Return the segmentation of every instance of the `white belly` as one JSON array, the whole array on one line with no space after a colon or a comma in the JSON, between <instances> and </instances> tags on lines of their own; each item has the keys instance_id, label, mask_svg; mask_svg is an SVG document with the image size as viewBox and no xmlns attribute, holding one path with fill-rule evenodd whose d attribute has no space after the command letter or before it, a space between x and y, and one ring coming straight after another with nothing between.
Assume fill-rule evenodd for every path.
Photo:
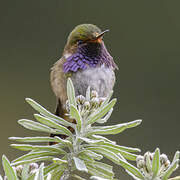
<instances>
[{"instance_id":1,"label":"white belly","mask_svg":"<svg viewBox=\"0 0 180 180\"><path fill-rule=\"evenodd\" d=\"M99 96L101 97L105 97L108 96L108 95L113 88L115 80L115 76L114 72L111 68L105 67L103 64L102 66L94 68L89 68L85 70L81 70L77 72L72 74L71 78L73 82L75 88L76 96L81 94L85 96L88 86L97 91Z\"/></svg>"}]
</instances>

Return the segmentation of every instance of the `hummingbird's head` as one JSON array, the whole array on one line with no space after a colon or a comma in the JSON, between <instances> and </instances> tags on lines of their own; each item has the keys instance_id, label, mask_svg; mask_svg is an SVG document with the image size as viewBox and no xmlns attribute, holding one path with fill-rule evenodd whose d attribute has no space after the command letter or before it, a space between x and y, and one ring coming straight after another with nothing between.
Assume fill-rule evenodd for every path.
<instances>
[{"instance_id":1,"label":"hummingbird's head","mask_svg":"<svg viewBox=\"0 0 180 180\"><path fill-rule=\"evenodd\" d=\"M63 55L65 57L66 61L63 66L64 70L65 73L70 72L70 71L75 72L80 69L84 70L88 67L94 67L105 64L105 66L113 68L113 69L117 67L113 60L111 56L108 52L103 42L102 38L105 32L109 31L108 30L102 31L96 26L91 24L83 24L75 27L73 31L70 34L68 38L67 43L64 50Z\"/></svg>"},{"instance_id":2,"label":"hummingbird's head","mask_svg":"<svg viewBox=\"0 0 180 180\"><path fill-rule=\"evenodd\" d=\"M80 44L91 42L101 43L102 42L102 38L105 32L109 31L110 30L101 31L96 25L90 24L83 24L76 26L70 34L69 34L67 42L66 47L70 48L74 46L78 46Z\"/></svg>"}]
</instances>

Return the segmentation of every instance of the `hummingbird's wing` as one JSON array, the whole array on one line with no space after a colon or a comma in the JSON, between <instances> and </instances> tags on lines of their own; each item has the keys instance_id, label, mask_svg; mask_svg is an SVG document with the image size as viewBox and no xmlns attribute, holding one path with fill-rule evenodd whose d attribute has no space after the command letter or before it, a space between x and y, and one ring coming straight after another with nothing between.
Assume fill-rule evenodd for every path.
<instances>
[{"instance_id":1,"label":"hummingbird's wing","mask_svg":"<svg viewBox=\"0 0 180 180\"><path fill-rule=\"evenodd\" d=\"M63 56L61 59L57 61L51 69L50 78L51 85L52 89L55 94L57 98L57 107L56 112L58 116L59 113L59 115L66 110L66 105L67 95L66 90L67 78L63 70L63 65L66 60ZM58 111L60 112L57 112Z\"/></svg>"},{"instance_id":2,"label":"hummingbird's wing","mask_svg":"<svg viewBox=\"0 0 180 180\"><path fill-rule=\"evenodd\" d=\"M56 108L55 113L55 115L59 116L63 118L68 121L73 122L74 122L74 120L69 118L66 114L67 114L66 108L67 94L67 77L64 72L63 69L63 65L66 60L63 56L61 59L57 61L51 69L50 78L51 85L52 89L56 96L57 100ZM64 139L67 136L63 135L50 134L50 137L59 136ZM74 130L72 128L68 127L66 128L70 129L73 133ZM49 145L53 145L55 143L51 142L53 143L49 143Z\"/></svg>"}]
</instances>

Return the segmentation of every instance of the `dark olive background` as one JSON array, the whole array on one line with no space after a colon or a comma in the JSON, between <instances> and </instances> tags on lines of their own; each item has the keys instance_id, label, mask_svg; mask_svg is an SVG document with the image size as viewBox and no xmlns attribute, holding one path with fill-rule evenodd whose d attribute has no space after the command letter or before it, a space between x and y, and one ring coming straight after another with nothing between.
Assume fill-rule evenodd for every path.
<instances>
[{"instance_id":1,"label":"dark olive background","mask_svg":"<svg viewBox=\"0 0 180 180\"><path fill-rule=\"evenodd\" d=\"M110 52L118 65L120 70L116 72L117 80L113 96L118 98L118 102L115 108L111 119L109 123L113 124L117 123L126 122L137 119L143 119L142 125L136 128L127 130L121 134L110 138L114 140L117 140L118 144L141 148L142 152L151 151L158 147L172 159L174 152L180 148L179 137L180 115L180 86L179 82L180 70L180 20L179 1L170 1L166 0L150 1L130 0L122 1L85 1L81 0L77 1L73 0L69 1L55 0L33 0L29 1L19 0L8 0L1 1L0 10L0 113L1 122L0 129L1 145L0 156L5 153L11 161L22 153L9 147L10 141L7 140L9 136L25 136L36 135L39 134L26 130L17 124L17 119L26 118L32 119L34 111L24 101L24 97L31 97L53 112L55 105L55 98L51 90L49 82L49 70L53 63L61 57L62 51L68 35L74 26L83 23L92 23L97 25L104 30L108 28L110 31L104 38L106 44ZM119 172L117 166L115 170L118 176L125 180L132 179L122 171ZM176 174L180 174L180 170Z\"/></svg>"}]
</instances>

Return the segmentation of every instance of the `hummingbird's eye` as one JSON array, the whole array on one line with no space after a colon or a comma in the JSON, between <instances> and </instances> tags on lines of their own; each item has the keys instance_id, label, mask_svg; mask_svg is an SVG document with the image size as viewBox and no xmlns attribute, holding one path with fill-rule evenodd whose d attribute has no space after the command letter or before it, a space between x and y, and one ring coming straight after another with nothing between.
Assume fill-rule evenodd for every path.
<instances>
[{"instance_id":1,"label":"hummingbird's eye","mask_svg":"<svg viewBox=\"0 0 180 180\"><path fill-rule=\"evenodd\" d=\"M79 40L77 41L78 45L82 44L84 42L81 40Z\"/></svg>"}]
</instances>

